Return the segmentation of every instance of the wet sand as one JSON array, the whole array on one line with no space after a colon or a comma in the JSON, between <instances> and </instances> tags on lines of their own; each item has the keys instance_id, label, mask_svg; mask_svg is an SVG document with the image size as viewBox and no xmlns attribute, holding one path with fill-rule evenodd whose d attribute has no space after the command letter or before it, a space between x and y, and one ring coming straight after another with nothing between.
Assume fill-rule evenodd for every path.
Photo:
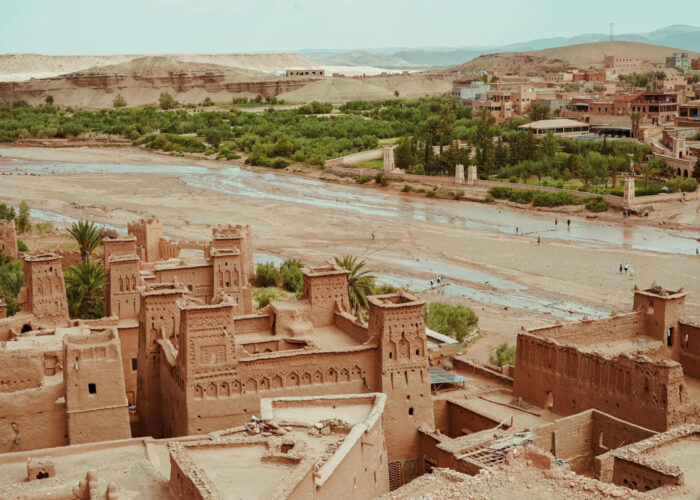
<instances>
[{"instance_id":1,"label":"wet sand","mask_svg":"<svg viewBox=\"0 0 700 500\"><path fill-rule=\"evenodd\" d=\"M472 353L483 360L490 344L505 340L513 342L519 326L537 326L591 314L630 309L633 285L648 286L653 280L669 288L685 287L688 292L688 311L694 315L700 313L700 259L691 254L700 226L697 202L666 204L656 215L677 221L675 232L658 225L658 220L627 223L627 227L608 221L589 221L578 215L571 215L572 225L568 232L560 214L557 228L553 223L554 215L475 203L407 197L390 190L335 185L266 169L228 171L232 163L178 158L131 148L10 148L0 148L0 172L13 174L0 176L0 200L14 205L25 199L41 218L88 218L123 229L134 218L154 215L163 220L166 235L179 239L206 239L213 225L225 223L252 224L254 249L258 254L299 258L315 266L336 255L353 254L365 258L373 271L404 281L428 300L440 300L472 306L479 316L484 340L478 341ZM431 291L427 280L443 273L450 285ZM619 263L630 263L635 277L618 273ZM100 171L88 172L96 163L109 164ZM514 235L514 224L526 235ZM543 236L538 246L536 235Z\"/></svg>"}]
</instances>

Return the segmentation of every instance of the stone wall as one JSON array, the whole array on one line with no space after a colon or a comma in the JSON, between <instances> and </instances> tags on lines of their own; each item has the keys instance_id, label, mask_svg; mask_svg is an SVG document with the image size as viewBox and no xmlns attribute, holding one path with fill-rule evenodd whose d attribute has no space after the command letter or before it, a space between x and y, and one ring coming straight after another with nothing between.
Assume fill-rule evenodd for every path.
<instances>
[{"instance_id":1,"label":"stone wall","mask_svg":"<svg viewBox=\"0 0 700 500\"><path fill-rule=\"evenodd\" d=\"M528 334L520 333L517 342L517 355L514 382L514 395L563 415L569 415L593 408L650 429L665 430L673 425L687 413L688 398L681 365L675 362L665 360L654 362L642 356L635 358L629 355L609 357L594 353L582 352L572 346L562 345L553 340L544 339Z\"/></svg>"},{"instance_id":2,"label":"stone wall","mask_svg":"<svg viewBox=\"0 0 700 500\"><path fill-rule=\"evenodd\" d=\"M679 325L679 337L681 341L681 348L679 354L679 361L683 367L684 374L700 378L700 326L694 324L681 322Z\"/></svg>"}]
</instances>

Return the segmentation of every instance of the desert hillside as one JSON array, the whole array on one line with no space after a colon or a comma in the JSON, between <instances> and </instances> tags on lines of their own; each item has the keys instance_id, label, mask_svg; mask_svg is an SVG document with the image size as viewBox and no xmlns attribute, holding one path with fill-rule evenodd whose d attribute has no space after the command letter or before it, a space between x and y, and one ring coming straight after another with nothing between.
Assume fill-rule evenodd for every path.
<instances>
[{"instance_id":1,"label":"desert hillside","mask_svg":"<svg viewBox=\"0 0 700 500\"><path fill-rule=\"evenodd\" d=\"M44 78L57 76L105 66L112 66L146 57L157 57L172 61L176 61L182 65L184 71L188 71L188 64L213 64L241 69L270 73L280 72L290 68L313 68L319 65L297 54L291 53L267 53L263 54L174 54L156 55L71 55L5 54L0 55L0 81L21 81L33 78Z\"/></svg>"},{"instance_id":2,"label":"desert hillside","mask_svg":"<svg viewBox=\"0 0 700 500\"><path fill-rule=\"evenodd\" d=\"M579 44L533 51L500 53L482 55L463 64L457 68L468 71L478 71L482 70L515 73L526 73L530 71L558 71L570 69L579 69L602 68L605 55L628 56L642 56L647 64L651 66L664 63L667 56L671 56L673 52L683 52L680 49L636 42L615 41L613 42L599 42ZM688 52L694 57L700 56L700 54L693 52Z\"/></svg>"},{"instance_id":3,"label":"desert hillside","mask_svg":"<svg viewBox=\"0 0 700 500\"><path fill-rule=\"evenodd\" d=\"M277 96L295 102L304 102L313 100L342 102L353 99L386 99L394 97L396 90L403 97L418 97L424 95L438 95L448 92L451 87L450 81L423 74L355 79L347 78L326 78L286 77L280 74L290 68L319 67L302 57L292 54L263 54L259 55L189 55L129 56L129 60L106 64L109 59L80 58L70 64L98 63L89 67L64 74L19 81L0 81L0 101L24 100L32 104L39 104L50 94L56 105L87 108L110 108L116 95L121 94L130 106L157 103L161 92L166 91L183 103L200 103L207 97L216 102L229 102L233 96ZM25 71L41 69L37 59L31 59L31 65L23 66L5 57L8 69Z\"/></svg>"}]
</instances>

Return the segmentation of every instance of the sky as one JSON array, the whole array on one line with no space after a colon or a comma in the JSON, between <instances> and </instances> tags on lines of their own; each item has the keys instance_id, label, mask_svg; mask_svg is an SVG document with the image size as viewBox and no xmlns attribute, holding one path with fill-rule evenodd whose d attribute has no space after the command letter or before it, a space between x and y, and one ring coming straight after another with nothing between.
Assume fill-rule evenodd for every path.
<instances>
[{"instance_id":1,"label":"sky","mask_svg":"<svg viewBox=\"0 0 700 500\"><path fill-rule=\"evenodd\" d=\"M700 12L697 0L668 0L660 4L657 0L478 0L95 0L0 0L0 53L95 54L284 52L305 49L348 49L394 47L501 45L541 38L574 36L585 33L607 33L610 21L615 23L615 33L647 32L674 24L700 24L700 17L696 15L693 23L688 14Z\"/></svg>"}]
</instances>

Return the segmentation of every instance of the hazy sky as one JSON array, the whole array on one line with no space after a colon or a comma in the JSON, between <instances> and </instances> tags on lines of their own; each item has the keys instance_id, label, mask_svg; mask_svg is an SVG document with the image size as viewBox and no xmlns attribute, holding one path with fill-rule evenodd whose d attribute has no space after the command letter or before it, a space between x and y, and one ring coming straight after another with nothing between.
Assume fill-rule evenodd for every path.
<instances>
[{"instance_id":1,"label":"hazy sky","mask_svg":"<svg viewBox=\"0 0 700 500\"><path fill-rule=\"evenodd\" d=\"M673 24L700 24L698 0L591 0L581 1L559 0L197 0L0 0L0 53L32 52L51 54L99 54L124 53L294 51L301 49L485 45L500 45L539 38L570 36L586 33L607 33L609 22L614 22L616 33L646 32Z\"/></svg>"}]
</instances>

